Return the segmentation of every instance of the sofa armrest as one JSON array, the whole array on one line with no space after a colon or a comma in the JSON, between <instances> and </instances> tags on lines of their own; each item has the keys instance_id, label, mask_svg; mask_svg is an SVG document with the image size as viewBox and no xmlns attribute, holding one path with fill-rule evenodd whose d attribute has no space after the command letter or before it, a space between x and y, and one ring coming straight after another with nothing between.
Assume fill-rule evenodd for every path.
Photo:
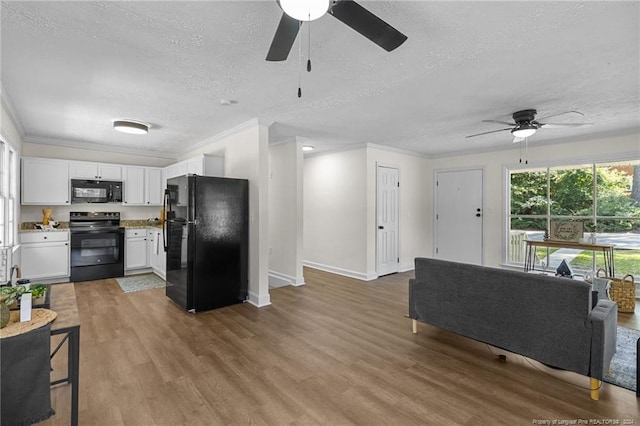
<instances>
[{"instance_id":1,"label":"sofa armrest","mask_svg":"<svg viewBox=\"0 0 640 426\"><path fill-rule=\"evenodd\" d=\"M600 299L590 313L588 318L591 323L592 329L590 377L598 379L602 379L603 374L608 368L611 360L616 350L617 326L617 304L609 300Z\"/></svg>"}]
</instances>

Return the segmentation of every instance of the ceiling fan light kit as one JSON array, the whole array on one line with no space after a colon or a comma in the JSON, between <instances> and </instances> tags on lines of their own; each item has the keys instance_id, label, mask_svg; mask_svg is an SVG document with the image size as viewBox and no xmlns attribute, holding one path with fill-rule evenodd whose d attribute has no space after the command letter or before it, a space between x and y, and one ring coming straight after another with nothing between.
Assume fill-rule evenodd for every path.
<instances>
[{"instance_id":1,"label":"ceiling fan light kit","mask_svg":"<svg viewBox=\"0 0 640 426\"><path fill-rule=\"evenodd\" d=\"M150 126L146 123L141 121L135 120L122 119L120 120L113 120L113 126L114 130L124 133L138 135L147 134L149 130Z\"/></svg>"},{"instance_id":2,"label":"ceiling fan light kit","mask_svg":"<svg viewBox=\"0 0 640 426\"><path fill-rule=\"evenodd\" d=\"M325 15L329 8L329 0L278 0L280 6L285 13L291 17L299 21L313 21Z\"/></svg>"},{"instance_id":3,"label":"ceiling fan light kit","mask_svg":"<svg viewBox=\"0 0 640 426\"><path fill-rule=\"evenodd\" d=\"M529 123L525 123L525 124L520 125L513 129L511 132L514 137L521 138L526 138L531 136L536 133L537 127L534 126Z\"/></svg>"}]
</instances>

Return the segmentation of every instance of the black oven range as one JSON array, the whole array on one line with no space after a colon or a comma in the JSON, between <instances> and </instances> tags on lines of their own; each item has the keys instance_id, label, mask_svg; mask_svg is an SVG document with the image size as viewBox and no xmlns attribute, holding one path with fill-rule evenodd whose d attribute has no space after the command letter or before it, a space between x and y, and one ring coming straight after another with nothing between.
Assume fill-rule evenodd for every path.
<instances>
[{"instance_id":1,"label":"black oven range","mask_svg":"<svg viewBox=\"0 0 640 426\"><path fill-rule=\"evenodd\" d=\"M71 212L69 221L71 240L71 273L70 280L73 282L93 280L124 276L124 228L120 227L120 212Z\"/></svg>"}]
</instances>

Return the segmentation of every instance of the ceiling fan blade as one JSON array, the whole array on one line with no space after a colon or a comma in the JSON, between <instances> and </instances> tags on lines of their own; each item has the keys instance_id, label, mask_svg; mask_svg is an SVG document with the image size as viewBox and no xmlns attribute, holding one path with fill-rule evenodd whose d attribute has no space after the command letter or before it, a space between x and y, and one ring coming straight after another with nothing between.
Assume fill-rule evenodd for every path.
<instances>
[{"instance_id":1,"label":"ceiling fan blade","mask_svg":"<svg viewBox=\"0 0 640 426\"><path fill-rule=\"evenodd\" d=\"M267 61L282 61L286 60L297 36L301 23L301 22L283 13L270 47L269 51L266 58Z\"/></svg>"},{"instance_id":2,"label":"ceiling fan blade","mask_svg":"<svg viewBox=\"0 0 640 426\"><path fill-rule=\"evenodd\" d=\"M491 131L480 133L472 135L466 136L466 138L474 137L487 134L495 133L508 130L512 130L512 128L510 127L508 128L507 128Z\"/></svg>"},{"instance_id":3,"label":"ceiling fan blade","mask_svg":"<svg viewBox=\"0 0 640 426\"><path fill-rule=\"evenodd\" d=\"M506 125L514 126L517 124L515 123L511 123L503 121L495 120L482 120L482 122L493 123L505 124Z\"/></svg>"},{"instance_id":4,"label":"ceiling fan blade","mask_svg":"<svg viewBox=\"0 0 640 426\"><path fill-rule=\"evenodd\" d=\"M554 128L573 127L578 127L588 125L592 125L595 123L539 123L540 126L546 128Z\"/></svg>"},{"instance_id":5,"label":"ceiling fan blade","mask_svg":"<svg viewBox=\"0 0 640 426\"><path fill-rule=\"evenodd\" d=\"M573 113L581 115L585 115L584 114L578 111L568 111L560 113L537 118L536 121L538 121L543 120L548 118L555 117L567 114Z\"/></svg>"},{"instance_id":6,"label":"ceiling fan blade","mask_svg":"<svg viewBox=\"0 0 640 426\"><path fill-rule=\"evenodd\" d=\"M407 37L381 19L364 8L352 0L340 0L330 9L329 13L342 22L387 51L392 51L401 45L407 38Z\"/></svg>"}]
</instances>

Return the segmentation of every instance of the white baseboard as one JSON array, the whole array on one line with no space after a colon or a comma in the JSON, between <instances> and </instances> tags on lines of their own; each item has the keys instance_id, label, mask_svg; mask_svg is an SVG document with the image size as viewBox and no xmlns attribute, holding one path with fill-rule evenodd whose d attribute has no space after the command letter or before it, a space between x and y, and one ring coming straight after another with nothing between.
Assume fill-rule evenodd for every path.
<instances>
[{"instance_id":1,"label":"white baseboard","mask_svg":"<svg viewBox=\"0 0 640 426\"><path fill-rule=\"evenodd\" d=\"M400 272L406 272L411 271L415 269L415 265L414 264L410 264L408 265L400 266L399 271Z\"/></svg>"},{"instance_id":2,"label":"white baseboard","mask_svg":"<svg viewBox=\"0 0 640 426\"><path fill-rule=\"evenodd\" d=\"M378 274L369 274L348 270L327 265L320 264L315 262L307 261L303 261L303 265L311 268L320 270L344 276L361 280L366 281L370 281L378 278Z\"/></svg>"},{"instance_id":3,"label":"white baseboard","mask_svg":"<svg viewBox=\"0 0 640 426\"><path fill-rule=\"evenodd\" d=\"M281 273L275 271L269 270L269 288L276 288L285 286L289 285L294 286L301 286L305 284L303 277L296 277Z\"/></svg>"},{"instance_id":4,"label":"white baseboard","mask_svg":"<svg viewBox=\"0 0 640 426\"><path fill-rule=\"evenodd\" d=\"M261 297L259 297L255 294L249 291L249 295L248 302L255 306L259 308L271 305L270 299L270 295L268 293L265 295Z\"/></svg>"}]
</instances>

